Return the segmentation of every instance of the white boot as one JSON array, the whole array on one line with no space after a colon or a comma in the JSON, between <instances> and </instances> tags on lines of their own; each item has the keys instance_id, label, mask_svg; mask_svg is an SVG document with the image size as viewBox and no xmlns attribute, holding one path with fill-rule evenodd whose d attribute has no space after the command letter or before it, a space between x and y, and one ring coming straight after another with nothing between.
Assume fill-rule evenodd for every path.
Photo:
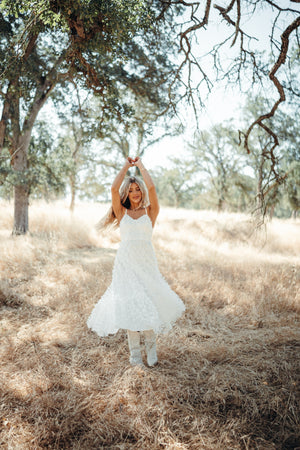
<instances>
[{"instance_id":1,"label":"white boot","mask_svg":"<svg viewBox=\"0 0 300 450\"><path fill-rule=\"evenodd\" d=\"M140 345L140 335L138 331L135 331L127 330L129 348L130 352L130 364L134 366L139 365L143 366L143 364Z\"/></svg>"},{"instance_id":2,"label":"white boot","mask_svg":"<svg viewBox=\"0 0 300 450\"><path fill-rule=\"evenodd\" d=\"M158 361L156 350L156 336L153 330L146 330L145 332L144 330L145 344L147 356L147 362L149 366L154 366Z\"/></svg>"}]
</instances>

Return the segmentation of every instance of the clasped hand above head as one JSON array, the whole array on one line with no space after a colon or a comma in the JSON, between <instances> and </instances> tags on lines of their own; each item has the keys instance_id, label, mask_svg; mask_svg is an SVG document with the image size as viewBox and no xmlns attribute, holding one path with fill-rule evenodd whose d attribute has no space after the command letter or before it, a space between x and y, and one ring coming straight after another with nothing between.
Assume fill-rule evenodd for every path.
<instances>
[{"instance_id":1,"label":"clasped hand above head","mask_svg":"<svg viewBox=\"0 0 300 450\"><path fill-rule=\"evenodd\" d=\"M127 159L128 163L132 166L137 166L138 168L141 163L141 159L138 157L133 158L129 157Z\"/></svg>"}]
</instances>

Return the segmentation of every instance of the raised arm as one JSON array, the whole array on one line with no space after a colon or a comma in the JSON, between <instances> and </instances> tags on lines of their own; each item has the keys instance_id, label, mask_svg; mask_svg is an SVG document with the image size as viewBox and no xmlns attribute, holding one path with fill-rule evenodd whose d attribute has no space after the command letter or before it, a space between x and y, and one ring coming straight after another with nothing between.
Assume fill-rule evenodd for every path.
<instances>
[{"instance_id":1,"label":"raised arm","mask_svg":"<svg viewBox=\"0 0 300 450\"><path fill-rule=\"evenodd\" d=\"M159 204L155 187L154 183L149 173L142 163L141 159L137 157L136 159L135 157L135 164L139 169L146 185L147 189L148 189L150 205L148 211L148 212L153 224L153 226L155 222L159 212Z\"/></svg>"},{"instance_id":2,"label":"raised arm","mask_svg":"<svg viewBox=\"0 0 300 450\"><path fill-rule=\"evenodd\" d=\"M120 187L129 168L133 165L131 161L128 157L125 161L124 165L120 171L117 175L111 186L112 204L113 210L115 214L117 219L119 223L122 218L123 214L123 208L124 208L121 203L119 191Z\"/></svg>"}]
</instances>

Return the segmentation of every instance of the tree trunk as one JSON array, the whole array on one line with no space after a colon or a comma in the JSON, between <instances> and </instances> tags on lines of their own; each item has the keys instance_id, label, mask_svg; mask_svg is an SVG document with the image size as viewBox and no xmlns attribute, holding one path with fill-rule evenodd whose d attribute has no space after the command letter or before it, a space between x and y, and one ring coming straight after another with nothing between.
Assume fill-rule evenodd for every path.
<instances>
[{"instance_id":1,"label":"tree trunk","mask_svg":"<svg viewBox=\"0 0 300 450\"><path fill-rule=\"evenodd\" d=\"M223 198L219 198L218 201L217 209L218 213L222 212L224 208L224 200Z\"/></svg>"},{"instance_id":2,"label":"tree trunk","mask_svg":"<svg viewBox=\"0 0 300 450\"><path fill-rule=\"evenodd\" d=\"M14 221L13 234L17 235L26 234L29 228L28 213L29 197L28 186L15 186L14 191Z\"/></svg>"},{"instance_id":3,"label":"tree trunk","mask_svg":"<svg viewBox=\"0 0 300 450\"><path fill-rule=\"evenodd\" d=\"M42 108L50 94L54 86L46 80L43 85L39 86L37 89L36 97L24 122L22 132L20 131L19 124L19 97L18 100L18 108L14 108L15 112L12 120L14 139L14 145L10 150L12 157L13 168L17 175L17 179L15 183L15 202L14 221L13 234L25 234L29 228L28 214L29 198L29 186L25 176L28 165L28 151L31 139L31 135L34 124L40 109ZM18 180L20 180L21 184L18 184Z\"/></svg>"},{"instance_id":4,"label":"tree trunk","mask_svg":"<svg viewBox=\"0 0 300 450\"><path fill-rule=\"evenodd\" d=\"M276 206L275 203L271 205L269 212L269 220L272 221L274 213L275 207Z\"/></svg>"},{"instance_id":5,"label":"tree trunk","mask_svg":"<svg viewBox=\"0 0 300 450\"><path fill-rule=\"evenodd\" d=\"M74 211L75 203L76 190L75 175L71 175L70 180L71 196L70 211L72 212Z\"/></svg>"},{"instance_id":6,"label":"tree trunk","mask_svg":"<svg viewBox=\"0 0 300 450\"><path fill-rule=\"evenodd\" d=\"M225 199L224 190L222 188L221 192L219 192L218 197L218 201L217 210L219 214L221 212L224 211L225 207Z\"/></svg>"},{"instance_id":7,"label":"tree trunk","mask_svg":"<svg viewBox=\"0 0 300 450\"><path fill-rule=\"evenodd\" d=\"M257 189L256 204L257 207L262 213L263 209L263 194L262 190L263 180L263 170L264 162L264 158L261 154L260 164L259 162L258 171Z\"/></svg>"},{"instance_id":8,"label":"tree trunk","mask_svg":"<svg viewBox=\"0 0 300 450\"><path fill-rule=\"evenodd\" d=\"M23 145L19 146L19 150L16 150L16 154L13 158L13 168L16 173L18 181L22 183L18 184L16 183L14 189L14 221L13 234L18 235L24 234L28 231L29 223L28 217L29 195L29 187L27 182L23 179L25 170L26 170L28 165L27 160L27 153L28 147L25 142Z\"/></svg>"}]
</instances>

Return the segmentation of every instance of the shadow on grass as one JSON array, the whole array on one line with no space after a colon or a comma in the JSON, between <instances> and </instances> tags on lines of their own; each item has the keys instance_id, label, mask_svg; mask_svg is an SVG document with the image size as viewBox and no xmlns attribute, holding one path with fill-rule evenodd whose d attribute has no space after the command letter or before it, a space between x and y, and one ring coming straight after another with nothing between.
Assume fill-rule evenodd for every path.
<instances>
[{"instance_id":1,"label":"shadow on grass","mask_svg":"<svg viewBox=\"0 0 300 450\"><path fill-rule=\"evenodd\" d=\"M14 320L15 336L11 330L8 339L3 340L1 364L1 404L2 416L0 444L4 446L26 449L38 448L65 449L155 449L163 448L214 449L292 449L300 445L297 430L299 413L297 404L299 382L297 341L291 339L287 329L278 330L278 340L271 329L231 333L231 314L224 315L218 304L210 301L199 305L189 303L190 319L194 318L194 323L188 323L188 313L170 333L158 339L159 365L153 368L130 367L128 361L128 349L125 331L120 331L115 335L100 339L85 327L86 315L77 310L78 303L86 301L71 294L62 303L53 307L35 306L25 299L17 297L4 301L2 311L7 324ZM57 261L70 264L91 272L95 266L111 268L116 250L94 248L64 250L59 252ZM233 279L232 272L223 267L215 265L212 270L223 283L241 282L246 275L241 271ZM197 318L201 314L211 313L213 333L198 334L194 331L200 326ZM57 315L56 328L61 328L63 337L52 332L49 320ZM209 276L211 268L198 262L196 268ZM18 338L18 329L24 328L22 336ZM218 330L216 323L222 324Z\"/></svg>"},{"instance_id":2,"label":"shadow on grass","mask_svg":"<svg viewBox=\"0 0 300 450\"><path fill-rule=\"evenodd\" d=\"M217 449L226 448L272 448L291 449L297 446L295 398L296 384L296 367L293 372L291 364L297 360L297 349L293 343L288 344L284 339L271 349L263 342L251 355L251 342L246 342L232 353L229 341L225 339L222 347L212 338L195 345L192 338L183 341L174 333L159 337L158 344L159 365L153 368L129 367L126 331L119 331L116 335L100 339L82 324L69 323L65 328L66 338L44 341L33 334L22 342L13 343L2 358L7 364L2 372L1 395L2 414L5 419L2 426L2 445L15 444L15 448L48 448L57 449L66 448L88 449L111 448L159 448L176 443L193 449L200 448L203 438L206 443L205 448Z\"/></svg>"}]
</instances>

